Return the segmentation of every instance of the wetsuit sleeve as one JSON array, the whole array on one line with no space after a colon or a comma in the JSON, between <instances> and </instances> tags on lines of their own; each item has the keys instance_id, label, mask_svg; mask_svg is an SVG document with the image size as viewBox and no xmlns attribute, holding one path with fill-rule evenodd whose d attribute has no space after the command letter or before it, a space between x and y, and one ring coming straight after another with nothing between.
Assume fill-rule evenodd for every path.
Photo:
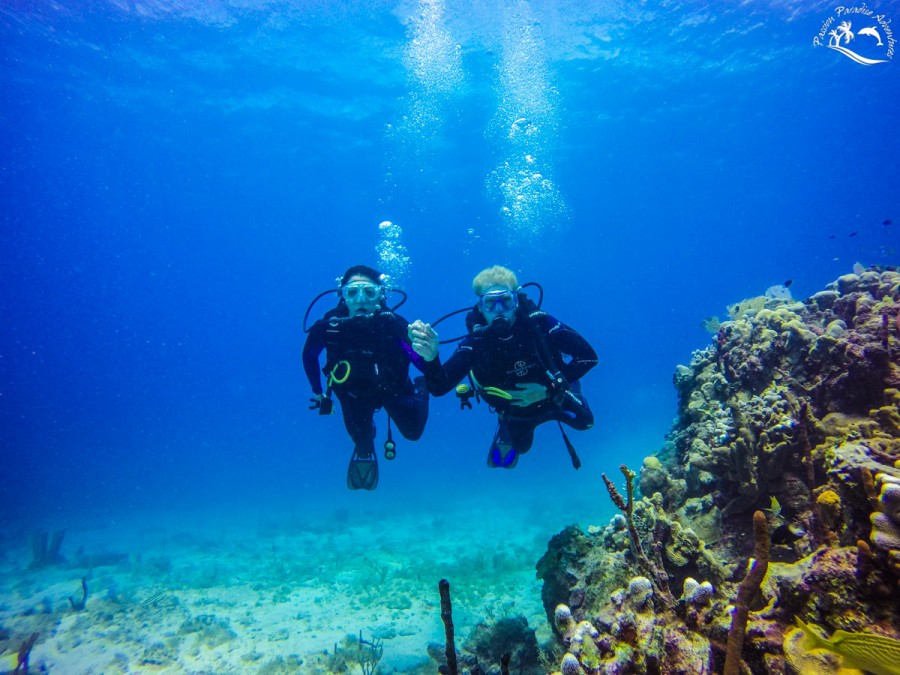
<instances>
[{"instance_id":1,"label":"wetsuit sleeve","mask_svg":"<svg viewBox=\"0 0 900 675\"><path fill-rule=\"evenodd\" d=\"M408 327L409 323L404 318L396 315L396 330L401 347L407 356L410 363L417 368L420 372L425 373L425 361L413 348L408 336Z\"/></svg>"},{"instance_id":2,"label":"wetsuit sleeve","mask_svg":"<svg viewBox=\"0 0 900 675\"><path fill-rule=\"evenodd\" d=\"M552 348L562 354L570 357L568 361L565 361L561 369L563 375L567 381L572 382L580 379L598 363L598 357L592 346L577 331L557 320L548 316L548 340Z\"/></svg>"},{"instance_id":3,"label":"wetsuit sleeve","mask_svg":"<svg viewBox=\"0 0 900 675\"><path fill-rule=\"evenodd\" d=\"M430 393L436 396L441 396L447 393L462 381L471 368L472 358L472 348L464 342L457 349L446 364L442 364L439 356L430 362L424 361L423 373L426 379L426 384Z\"/></svg>"},{"instance_id":4,"label":"wetsuit sleeve","mask_svg":"<svg viewBox=\"0 0 900 675\"><path fill-rule=\"evenodd\" d=\"M415 352L410 343L406 339L402 343L403 348L413 366L415 366L420 372L425 373L426 363L427 363L422 356Z\"/></svg>"},{"instance_id":5,"label":"wetsuit sleeve","mask_svg":"<svg viewBox=\"0 0 900 675\"><path fill-rule=\"evenodd\" d=\"M320 370L319 356L326 346L324 338L324 325L321 320L313 325L308 334L303 348L302 357L304 370L313 392L316 395L323 393Z\"/></svg>"}]
</instances>

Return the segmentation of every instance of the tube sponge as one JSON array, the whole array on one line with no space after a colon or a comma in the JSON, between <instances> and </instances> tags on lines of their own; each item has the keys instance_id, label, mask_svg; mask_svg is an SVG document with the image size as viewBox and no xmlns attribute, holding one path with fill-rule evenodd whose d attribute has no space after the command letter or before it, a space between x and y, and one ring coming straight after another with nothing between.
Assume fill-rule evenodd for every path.
<instances>
[{"instance_id":1,"label":"tube sponge","mask_svg":"<svg viewBox=\"0 0 900 675\"><path fill-rule=\"evenodd\" d=\"M870 516L872 527L870 538L873 543L883 550L887 551L900 549L900 526L891 519L887 514L879 512L873 512Z\"/></svg>"},{"instance_id":2,"label":"tube sponge","mask_svg":"<svg viewBox=\"0 0 900 675\"><path fill-rule=\"evenodd\" d=\"M880 509L892 519L896 523L900 524L900 480L886 474L880 473L876 477L876 484L880 484L880 489L878 498Z\"/></svg>"},{"instance_id":3,"label":"tube sponge","mask_svg":"<svg viewBox=\"0 0 900 675\"><path fill-rule=\"evenodd\" d=\"M554 616L557 629L562 637L564 643L568 646L575 634L576 630L576 623L568 606L564 604L558 604L555 610Z\"/></svg>"},{"instance_id":4,"label":"tube sponge","mask_svg":"<svg viewBox=\"0 0 900 675\"><path fill-rule=\"evenodd\" d=\"M869 540L883 550L888 551L900 550L900 480L884 473L878 473L873 481L878 491L876 510L870 514L872 529Z\"/></svg>"},{"instance_id":5,"label":"tube sponge","mask_svg":"<svg viewBox=\"0 0 900 675\"><path fill-rule=\"evenodd\" d=\"M576 657L570 653L567 653L563 658L560 671L562 675L584 675L585 671L583 670Z\"/></svg>"}]
</instances>

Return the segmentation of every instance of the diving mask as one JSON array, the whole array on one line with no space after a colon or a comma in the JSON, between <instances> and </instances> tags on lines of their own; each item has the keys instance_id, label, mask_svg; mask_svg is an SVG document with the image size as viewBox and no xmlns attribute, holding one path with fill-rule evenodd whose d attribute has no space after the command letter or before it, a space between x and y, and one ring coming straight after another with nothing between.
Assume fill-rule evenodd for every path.
<instances>
[{"instance_id":1,"label":"diving mask","mask_svg":"<svg viewBox=\"0 0 900 675\"><path fill-rule=\"evenodd\" d=\"M381 287L373 283L359 282L354 282L346 285L341 288L341 295L345 301L356 303L363 303L375 301L381 297Z\"/></svg>"},{"instance_id":2,"label":"diving mask","mask_svg":"<svg viewBox=\"0 0 900 675\"><path fill-rule=\"evenodd\" d=\"M514 311L518 306L518 299L517 294L510 290L496 290L483 294L479 301L479 307L482 313L497 314Z\"/></svg>"}]
</instances>

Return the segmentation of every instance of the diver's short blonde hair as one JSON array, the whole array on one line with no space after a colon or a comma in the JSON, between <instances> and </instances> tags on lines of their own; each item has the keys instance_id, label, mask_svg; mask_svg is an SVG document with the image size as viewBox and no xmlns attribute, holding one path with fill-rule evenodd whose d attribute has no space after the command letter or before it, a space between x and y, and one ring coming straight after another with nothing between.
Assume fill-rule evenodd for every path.
<instances>
[{"instance_id":1,"label":"diver's short blonde hair","mask_svg":"<svg viewBox=\"0 0 900 675\"><path fill-rule=\"evenodd\" d=\"M507 268L496 265L480 272L473 280L473 288L477 296L482 296L491 286L506 286L513 290L517 290L519 286L515 273Z\"/></svg>"}]
</instances>

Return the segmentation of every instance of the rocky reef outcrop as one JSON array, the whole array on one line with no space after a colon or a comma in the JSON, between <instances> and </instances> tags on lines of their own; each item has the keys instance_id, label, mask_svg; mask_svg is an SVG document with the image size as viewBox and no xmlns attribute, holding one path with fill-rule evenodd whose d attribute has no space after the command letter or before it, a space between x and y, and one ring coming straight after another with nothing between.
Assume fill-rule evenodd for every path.
<instances>
[{"instance_id":1,"label":"rocky reef outcrop","mask_svg":"<svg viewBox=\"0 0 900 675\"><path fill-rule=\"evenodd\" d=\"M680 412L663 448L635 472L623 466L627 498L607 479L607 489L621 512L603 527L568 528L553 538L538 565L547 617L557 632L561 673L613 673L796 672L831 672L854 661L830 641L834 653L816 654L811 642L835 630L852 633L860 644L900 645L900 604L900 273L893 269L859 268L802 302L784 296L752 298L734 305L709 346L694 353L688 366L678 366L674 377Z\"/></svg>"}]
</instances>

